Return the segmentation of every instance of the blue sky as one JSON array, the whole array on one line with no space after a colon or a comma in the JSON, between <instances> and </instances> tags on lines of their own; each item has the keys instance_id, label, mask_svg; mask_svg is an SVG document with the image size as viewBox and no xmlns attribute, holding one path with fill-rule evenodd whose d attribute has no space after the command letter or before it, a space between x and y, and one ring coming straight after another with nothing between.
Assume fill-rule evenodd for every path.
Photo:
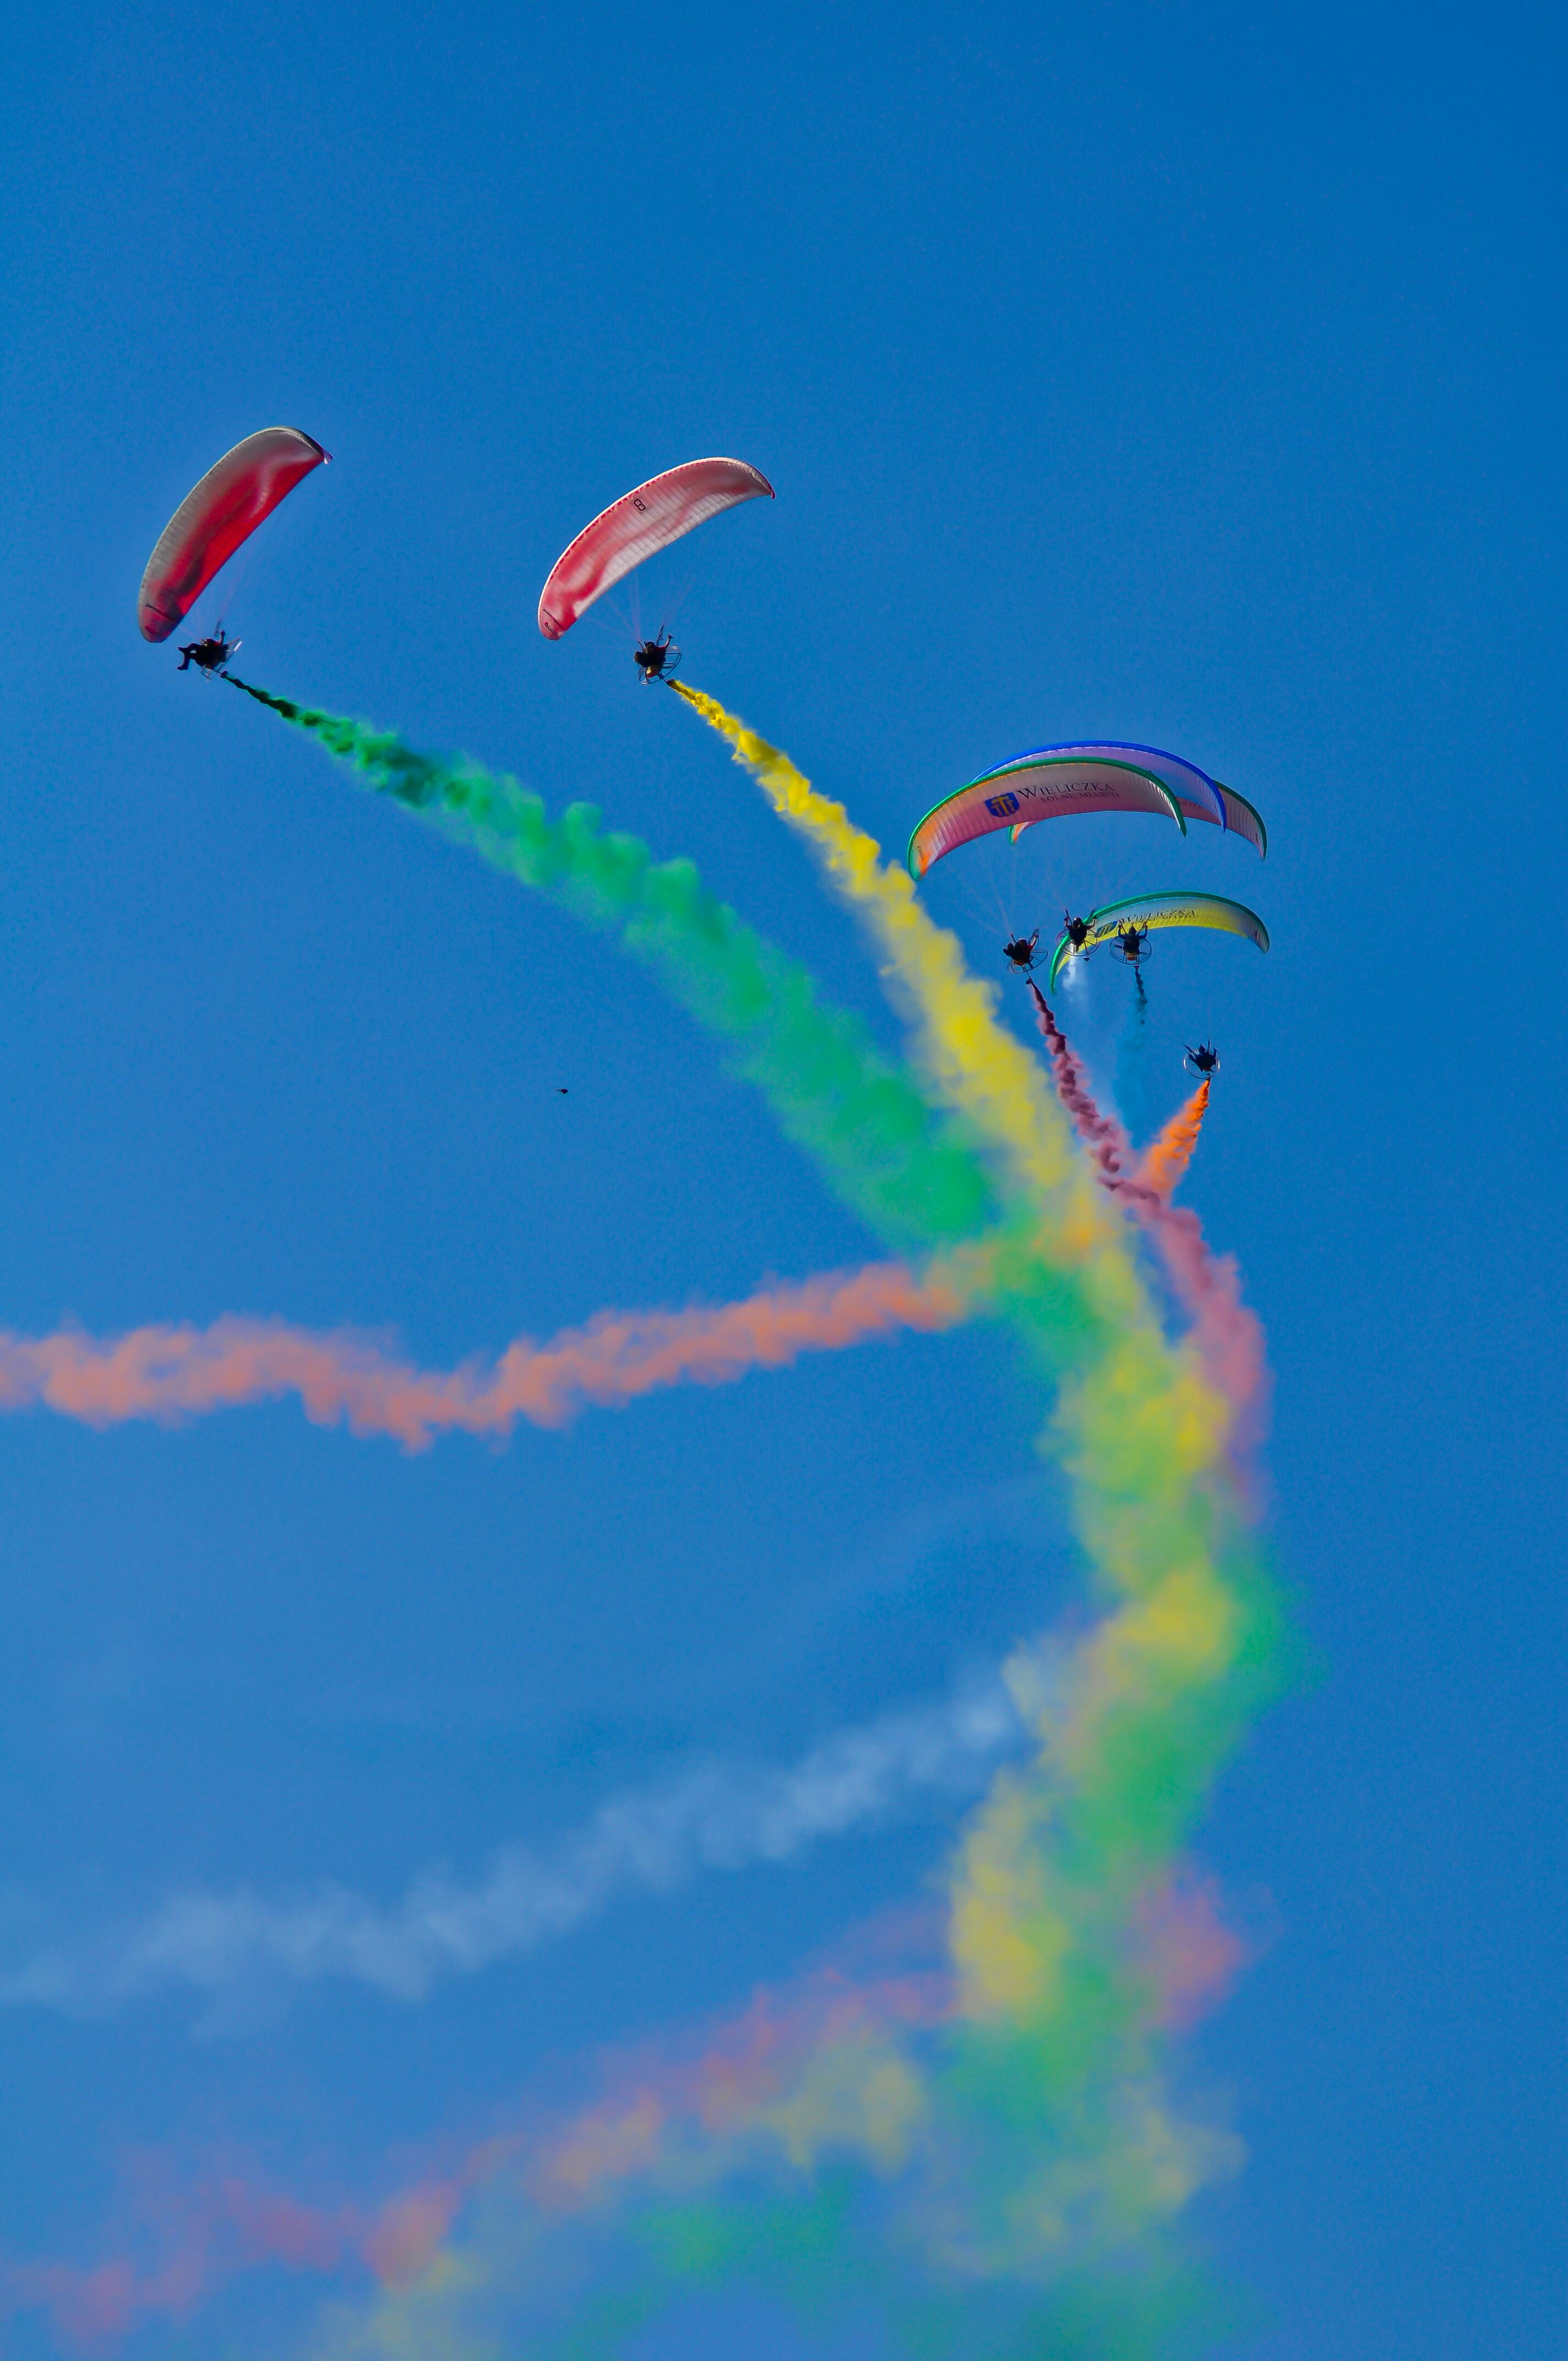
<instances>
[{"instance_id":1,"label":"blue sky","mask_svg":"<svg viewBox=\"0 0 1568 2361\"><path fill-rule=\"evenodd\" d=\"M1315 1671L1232 1767L1203 1838L1266 1947L1227 2009L1202 2029L1198 2070L1231 2093L1245 2172L1203 2207L1199 2228L1222 2268L1255 2293L1266 2361L1561 2350L1562 33L1544 10L275 10L155 23L147 11L14 20L5 37L7 856L0 865L10 1151L0 1164L1 1322L21 1332L273 1313L395 1331L443 1366L606 1305L724 1300L765 1277L854 1264L871 1241L643 974L460 851L352 794L316 751L140 643L136 583L153 537L203 467L275 420L306 428L334 454L261 535L232 613L249 678L514 771L554 804L586 793L664 852L681 851L893 1041L870 960L752 792L679 708L639 689L613 624L547 646L533 621L550 563L589 514L632 481L687 456L733 451L778 488L641 577L644 615L677 596L687 670L894 845L942 792L1045 741L1113 735L1178 747L1264 810L1271 858L1203 832L1171 850L1139 822L955 858L929 898L982 968L996 962L998 896L1010 923L1050 927L1064 898L1198 882L1255 901L1274 936L1161 948L1148 1088L1156 1115L1177 1103L1181 1042L1212 1030L1225 1057L1189 1193L1267 1323L1276 1382L1272 1527ZM769 1780L842 1741L981 1697L1014 1639L1048 1624L1073 1598L1070 1554L1006 1352L972 1332L593 1414L504 1452L457 1438L420 1457L317 1428L284 1405L175 1432L70 1426L44 1412L1 1421L0 1970L69 1960L71 2004L0 2008L0 2247L87 2263L115 2246L127 2172L241 2157L262 2177L323 2199L463 2140L568 2070L567 2060L733 2004L849 1927L927 1888L968 1776L907 1782L876 1819L786 1861L623 1883L576 1927L420 1997L236 1969L216 1999L123 1963L176 1896L246 1894L284 1911L327 1883L391 1911L422 1878L481 1886L499 1850L557 1860L609 1799L707 1776ZM320 2292L280 2275L131 2352L296 2351ZM1113 976L1083 1019L1109 1078ZM7 2361L56 2349L36 2315L5 2332Z\"/></svg>"}]
</instances>

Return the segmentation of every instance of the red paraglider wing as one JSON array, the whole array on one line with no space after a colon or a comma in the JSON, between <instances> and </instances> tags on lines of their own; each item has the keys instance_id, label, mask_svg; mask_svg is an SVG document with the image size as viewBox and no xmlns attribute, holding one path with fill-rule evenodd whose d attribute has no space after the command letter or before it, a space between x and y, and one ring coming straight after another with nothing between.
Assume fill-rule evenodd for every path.
<instances>
[{"instance_id":1,"label":"red paraglider wing","mask_svg":"<svg viewBox=\"0 0 1568 2361\"><path fill-rule=\"evenodd\" d=\"M597 598L645 559L724 510L757 496L774 497L772 485L755 467L729 457L708 457L682 465L642 483L601 512L575 538L554 566L543 588L539 607L539 629L547 639L559 639Z\"/></svg>"},{"instance_id":2,"label":"red paraglider wing","mask_svg":"<svg viewBox=\"0 0 1568 2361\"><path fill-rule=\"evenodd\" d=\"M227 559L304 476L331 457L311 436L291 427L272 427L251 434L226 453L189 493L159 539L143 577L138 596L138 621L144 638L155 642L167 639Z\"/></svg>"}]
</instances>

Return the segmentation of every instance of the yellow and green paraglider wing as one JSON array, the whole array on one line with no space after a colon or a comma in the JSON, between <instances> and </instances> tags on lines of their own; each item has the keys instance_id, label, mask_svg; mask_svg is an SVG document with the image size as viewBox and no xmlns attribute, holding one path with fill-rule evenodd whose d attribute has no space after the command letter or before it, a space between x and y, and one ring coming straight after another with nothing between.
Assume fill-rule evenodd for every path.
<instances>
[{"instance_id":1,"label":"yellow and green paraglider wing","mask_svg":"<svg viewBox=\"0 0 1568 2361\"><path fill-rule=\"evenodd\" d=\"M1092 911L1080 955L1086 955L1129 927L1157 930L1174 928L1200 928L1227 932L1249 939L1262 951L1269 950L1269 938L1263 921L1246 906L1224 897L1192 892L1172 892L1136 896ZM1071 938L1065 930L1055 946L1049 973L1049 988L1054 988L1063 967L1075 954Z\"/></svg>"}]
</instances>

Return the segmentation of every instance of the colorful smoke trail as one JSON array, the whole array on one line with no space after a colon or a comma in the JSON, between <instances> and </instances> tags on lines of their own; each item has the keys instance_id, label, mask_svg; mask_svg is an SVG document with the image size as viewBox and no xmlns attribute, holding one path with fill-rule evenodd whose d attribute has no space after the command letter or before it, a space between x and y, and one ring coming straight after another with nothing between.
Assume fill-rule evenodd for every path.
<instances>
[{"instance_id":1,"label":"colorful smoke trail","mask_svg":"<svg viewBox=\"0 0 1568 2361\"><path fill-rule=\"evenodd\" d=\"M1047 1046L1057 1092L1104 1185L1125 1190L1131 1177L1126 1170L1133 1156L1132 1145L1122 1124L1098 1107L1079 1061L1033 977L1027 982L1039 1030Z\"/></svg>"},{"instance_id":2,"label":"colorful smoke trail","mask_svg":"<svg viewBox=\"0 0 1568 2361\"><path fill-rule=\"evenodd\" d=\"M998 1159L1015 1194L1027 1197L1055 1233L1047 1246L1053 1265L1080 1273L1108 1317L1137 1318L1140 1291L1115 1224L1106 1216L1075 1157L1045 1078L1015 1038L995 1021L995 991L969 973L957 938L932 924L905 868L883 862L878 843L850 821L844 807L817 793L787 757L704 692L678 680L671 685L731 747L736 760L756 779L774 809L813 850L828 879L865 924L886 961L883 975L913 1024L915 1052L932 1094L953 1109Z\"/></svg>"},{"instance_id":3,"label":"colorful smoke trail","mask_svg":"<svg viewBox=\"0 0 1568 2361\"><path fill-rule=\"evenodd\" d=\"M1168 1121L1146 1150L1135 1178L1165 1201L1169 1199L1187 1172L1199 1141L1211 1094L1212 1082L1206 1075L1186 1102Z\"/></svg>"},{"instance_id":4,"label":"colorful smoke trail","mask_svg":"<svg viewBox=\"0 0 1568 2361\"><path fill-rule=\"evenodd\" d=\"M1262 1325L1242 1299L1240 1270L1233 1257L1216 1256L1209 1247L1198 1217L1190 1208L1173 1206L1168 1200L1195 1148L1211 1090L1207 1078L1166 1126L1135 1170L1126 1171L1134 1152L1122 1126L1097 1106L1076 1057L1044 996L1030 981L1038 1027L1047 1043L1058 1093L1106 1187L1115 1191L1150 1229L1174 1294L1191 1323L1191 1341L1211 1379L1230 1408L1233 1466L1250 1496L1256 1497L1257 1477L1251 1459L1261 1438L1266 1412L1267 1374Z\"/></svg>"},{"instance_id":5,"label":"colorful smoke trail","mask_svg":"<svg viewBox=\"0 0 1568 2361\"><path fill-rule=\"evenodd\" d=\"M936 1120L908 1077L877 1052L854 1017L826 1006L809 973L751 929L706 888L688 860L655 862L648 848L630 834L602 831L596 808L579 802L551 821L540 797L469 763L439 763L411 751L396 736L273 696L230 676L230 683L326 747L365 784L472 846L492 865L555 900L592 928L615 934L630 954L648 964L696 1021L732 1045L739 1071L763 1090L784 1131L828 1170L840 1193L895 1246L931 1245L970 1236L995 1216L984 1175L954 1127Z\"/></svg>"},{"instance_id":6,"label":"colorful smoke trail","mask_svg":"<svg viewBox=\"0 0 1568 2361\"><path fill-rule=\"evenodd\" d=\"M1041 1720L1034 1761L999 1775L957 1847L939 1956L918 1973L841 1979L769 2020L720 2030L691 2068L649 2066L524 2160L508 2153L412 2280L323 2329L319 2352L416 2356L520 2345L535 2356L612 2354L661 2309L710 2285L749 2280L850 2325L874 2312L888 2336L952 2356L1166 2351L1192 2290L1171 2234L1192 2193L1235 2165L1234 2137L1177 2094L1171 2033L1181 2015L1154 1937L1183 1886L1182 1851L1222 1766L1277 1676L1277 1612L1229 1455L1246 1375L1193 1341L1167 1341L1136 1226L1077 1152L1055 1091L879 847L776 752L699 692L681 690L726 737L870 930L912 1038L914 1077L880 1059L804 975L706 893L687 862L661 863L579 806L552 824L536 797L467 763L441 764L358 725L248 689L359 774L620 939L721 1038L841 1193L894 1244L937 1250L990 1233L994 1307L1029 1344L1051 1414L1042 1445L1063 1469L1093 1610L1067 1653L1063 1708Z\"/></svg>"},{"instance_id":7,"label":"colorful smoke trail","mask_svg":"<svg viewBox=\"0 0 1568 2361\"><path fill-rule=\"evenodd\" d=\"M172 1423L219 1410L295 1395L316 1424L345 1423L358 1435L387 1435L417 1452L447 1430L505 1439L520 1420L543 1427L565 1427L587 1405L621 1406L654 1390L684 1383L726 1385L756 1369L785 1367L806 1352L839 1350L904 1330L930 1333L958 1323L986 1283L983 1251L952 1255L920 1279L902 1263L871 1264L857 1271L767 1290L730 1305L678 1312L603 1312L583 1328L564 1332L543 1345L519 1338L491 1365L471 1363L450 1371L422 1370L364 1338L230 1316L207 1326L151 1324L104 1341L70 1328L32 1339L0 1331L0 1412L40 1405L91 1425L108 1426L140 1418Z\"/></svg>"}]
</instances>

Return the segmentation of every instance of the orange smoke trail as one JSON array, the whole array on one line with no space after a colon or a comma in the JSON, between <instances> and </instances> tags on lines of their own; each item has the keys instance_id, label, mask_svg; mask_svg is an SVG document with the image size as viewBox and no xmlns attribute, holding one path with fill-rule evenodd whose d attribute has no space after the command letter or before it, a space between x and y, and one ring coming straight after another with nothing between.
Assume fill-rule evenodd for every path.
<instances>
[{"instance_id":1,"label":"orange smoke trail","mask_svg":"<svg viewBox=\"0 0 1568 2361\"><path fill-rule=\"evenodd\" d=\"M317 1424L346 1422L356 1435L387 1434L417 1452L445 1429L506 1437L519 1419L547 1428L566 1425L587 1403L617 1407L650 1391L685 1382L727 1384L759 1367L783 1367L806 1351L836 1350L907 1328L932 1333L964 1319L968 1302L955 1285L892 1261L767 1290L722 1308L628 1313L608 1312L542 1345L519 1338L490 1368L476 1362L448 1372L422 1370L348 1333L321 1334L227 1316L207 1328L153 1324L105 1341L69 1329L38 1339L0 1333L0 1411L42 1405L99 1427L143 1417L166 1422L294 1393Z\"/></svg>"},{"instance_id":2,"label":"orange smoke trail","mask_svg":"<svg viewBox=\"0 0 1568 2361\"><path fill-rule=\"evenodd\" d=\"M1146 1150L1137 1174L1138 1180L1167 1202L1185 1174L1198 1142L1212 1088L1209 1076L1204 1077L1192 1095L1170 1119Z\"/></svg>"}]
</instances>

